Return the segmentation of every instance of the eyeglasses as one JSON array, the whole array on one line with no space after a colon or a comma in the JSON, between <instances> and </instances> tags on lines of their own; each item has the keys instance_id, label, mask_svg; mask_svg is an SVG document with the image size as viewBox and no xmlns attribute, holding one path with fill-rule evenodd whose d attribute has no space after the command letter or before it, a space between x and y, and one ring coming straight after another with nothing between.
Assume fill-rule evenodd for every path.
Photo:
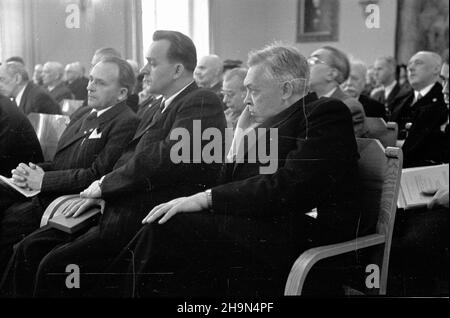
<instances>
[{"instance_id":1,"label":"eyeglasses","mask_svg":"<svg viewBox=\"0 0 450 318\"><path fill-rule=\"evenodd\" d=\"M327 63L315 56L312 56L307 59L308 64L311 66L319 64L329 65Z\"/></svg>"}]
</instances>

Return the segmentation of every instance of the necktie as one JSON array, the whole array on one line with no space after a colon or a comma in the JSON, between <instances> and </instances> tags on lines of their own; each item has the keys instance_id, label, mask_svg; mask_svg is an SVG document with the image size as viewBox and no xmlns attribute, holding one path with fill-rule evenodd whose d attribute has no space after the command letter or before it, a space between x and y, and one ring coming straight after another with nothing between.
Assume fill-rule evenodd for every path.
<instances>
[{"instance_id":1,"label":"necktie","mask_svg":"<svg viewBox=\"0 0 450 318\"><path fill-rule=\"evenodd\" d=\"M97 111L93 111L84 119L80 129L80 131L84 131L86 130L93 125L97 118Z\"/></svg>"}]
</instances>

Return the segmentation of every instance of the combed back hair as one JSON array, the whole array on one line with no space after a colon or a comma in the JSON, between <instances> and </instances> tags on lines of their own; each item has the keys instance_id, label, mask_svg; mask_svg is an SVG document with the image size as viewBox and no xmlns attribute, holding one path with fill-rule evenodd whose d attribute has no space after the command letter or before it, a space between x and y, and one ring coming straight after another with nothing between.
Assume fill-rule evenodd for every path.
<instances>
[{"instance_id":1,"label":"combed back hair","mask_svg":"<svg viewBox=\"0 0 450 318\"><path fill-rule=\"evenodd\" d=\"M116 49L109 47L102 47L104 48L97 49L94 54L95 55L101 56L104 57L114 57L121 58L121 53L116 50Z\"/></svg>"},{"instance_id":2,"label":"combed back hair","mask_svg":"<svg viewBox=\"0 0 450 318\"><path fill-rule=\"evenodd\" d=\"M335 80L338 84L342 84L345 80L346 81L349 76L350 70L350 65L349 60L346 54L343 52L334 47L329 46L325 46L321 48L324 49L330 52L329 61L329 65L334 68L338 71L338 74Z\"/></svg>"},{"instance_id":3,"label":"combed back hair","mask_svg":"<svg viewBox=\"0 0 450 318\"><path fill-rule=\"evenodd\" d=\"M117 66L119 70L119 75L118 79L120 87L125 87L128 91L127 95L130 95L133 91L135 86L136 80L134 72L131 66L127 61L117 57L106 57L98 63L108 63L113 64Z\"/></svg>"},{"instance_id":4,"label":"combed back hair","mask_svg":"<svg viewBox=\"0 0 450 318\"><path fill-rule=\"evenodd\" d=\"M362 70L364 74L366 74L368 69L367 64L362 61L358 59L351 59L350 61L351 69L356 68L358 68Z\"/></svg>"},{"instance_id":5,"label":"combed back hair","mask_svg":"<svg viewBox=\"0 0 450 318\"><path fill-rule=\"evenodd\" d=\"M12 62L17 62L23 65L25 65L25 62L23 58L19 56L11 56L13 57L9 57L5 62L7 63Z\"/></svg>"},{"instance_id":6,"label":"combed back hair","mask_svg":"<svg viewBox=\"0 0 450 318\"><path fill-rule=\"evenodd\" d=\"M11 76L15 76L16 74L20 74L22 79L22 82L29 81L29 76L24 64L23 64L19 62L9 62L5 64L7 73Z\"/></svg>"},{"instance_id":7,"label":"combed back hair","mask_svg":"<svg viewBox=\"0 0 450 318\"><path fill-rule=\"evenodd\" d=\"M268 46L260 50L250 52L247 63L249 67L263 63L267 65L269 76L281 82L290 81L294 88L293 93L298 94L302 94L307 91L310 74L309 67L306 59L295 47L283 45L284 44L276 43Z\"/></svg>"},{"instance_id":8,"label":"combed back hair","mask_svg":"<svg viewBox=\"0 0 450 318\"><path fill-rule=\"evenodd\" d=\"M46 66L50 68L52 71L57 73L59 79L63 77L64 71L64 67L61 63L52 61L51 61L44 63L44 67Z\"/></svg>"},{"instance_id":9,"label":"combed back hair","mask_svg":"<svg viewBox=\"0 0 450 318\"><path fill-rule=\"evenodd\" d=\"M170 42L170 45L167 53L167 57L170 62L176 62L181 63L188 72L193 73L194 70L197 64L197 55L196 48L192 40L187 36L181 33L176 31L162 30L156 30L153 35L153 41L166 40Z\"/></svg>"},{"instance_id":10,"label":"combed back hair","mask_svg":"<svg viewBox=\"0 0 450 318\"><path fill-rule=\"evenodd\" d=\"M386 63L386 64L391 70L394 73L397 68L397 62L395 58L391 56L384 56L376 59L378 61L382 61Z\"/></svg>"},{"instance_id":11,"label":"combed back hair","mask_svg":"<svg viewBox=\"0 0 450 318\"><path fill-rule=\"evenodd\" d=\"M235 68L226 72L224 76L224 81L227 81L235 77L238 77L242 83L243 83L248 71L246 68ZM243 84L242 86L244 87Z\"/></svg>"}]
</instances>

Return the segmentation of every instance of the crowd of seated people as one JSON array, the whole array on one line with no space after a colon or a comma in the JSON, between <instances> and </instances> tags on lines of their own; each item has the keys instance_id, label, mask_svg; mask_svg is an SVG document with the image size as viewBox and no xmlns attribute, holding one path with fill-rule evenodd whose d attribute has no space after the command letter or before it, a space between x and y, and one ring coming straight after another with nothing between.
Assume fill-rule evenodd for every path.
<instances>
[{"instance_id":1,"label":"crowd of seated people","mask_svg":"<svg viewBox=\"0 0 450 318\"><path fill-rule=\"evenodd\" d=\"M135 61L123 59L117 50L105 47L94 52L88 77L79 61L63 65L55 61L36 65L30 80L23 59L15 57L0 64L0 174L11 178L18 187L39 192L29 199L0 183L0 295L8 297L40 297L107 296L140 297L185 295L282 295L290 267L297 256L310 247L344 241L356 237L361 213L359 195L357 138L367 137L366 117L378 117L398 123L405 168L448 163L448 55L443 64L440 55L422 50L413 55L407 65L407 83L400 83L397 62L391 57L378 57L371 67L332 46L321 47L305 58L296 47L275 43L249 53L246 69L240 61L224 60L216 55L203 56L198 62L195 45L189 37L177 31L156 31L145 56L146 64L140 71ZM395 253L402 254L413 239L425 242L448 234L448 188L438 189L429 209L435 212L431 218L425 213L413 218L399 217L393 242ZM39 143L25 116L32 112L58 114L65 99L84 100L83 105L70 115L70 122L60 138L53 161L44 163ZM103 206L99 222L73 234L39 225L44 212L55 199L66 194L80 194L62 213L67 217L77 217L94 207ZM83 289L66 288L64 273L68 264L79 265ZM227 127L233 129L231 148L224 148L224 140L213 139L225 135ZM29 142L28 153L6 144L22 143L21 138ZM267 155L259 150L264 145L269 153L273 170L267 172ZM433 224L419 231L415 228L426 222ZM424 234L410 239L409 232ZM307 213L314 209L318 213L314 218ZM446 84L442 88L440 75Z\"/></svg>"}]
</instances>

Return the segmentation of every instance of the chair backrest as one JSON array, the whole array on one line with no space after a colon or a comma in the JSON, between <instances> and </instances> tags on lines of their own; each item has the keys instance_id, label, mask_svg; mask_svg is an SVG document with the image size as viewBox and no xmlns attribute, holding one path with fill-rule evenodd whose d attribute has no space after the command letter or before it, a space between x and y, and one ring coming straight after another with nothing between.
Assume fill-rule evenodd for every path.
<instances>
[{"instance_id":1,"label":"chair backrest","mask_svg":"<svg viewBox=\"0 0 450 318\"><path fill-rule=\"evenodd\" d=\"M398 125L394 122L390 122L386 123L383 118L373 117L366 117L366 125L368 129L368 133L367 137L380 140L381 144L385 147L395 147L397 139L398 133Z\"/></svg>"},{"instance_id":2,"label":"chair backrest","mask_svg":"<svg viewBox=\"0 0 450 318\"><path fill-rule=\"evenodd\" d=\"M70 120L68 116L62 115L58 115L35 113L30 113L28 117L35 131L41 146L44 158L47 162L52 160L55 154L58 142L62 134Z\"/></svg>"},{"instance_id":3,"label":"chair backrest","mask_svg":"<svg viewBox=\"0 0 450 318\"><path fill-rule=\"evenodd\" d=\"M61 111L63 115L70 116L83 105L84 101L83 100L67 99L63 99L65 100L61 101Z\"/></svg>"},{"instance_id":4,"label":"chair backrest","mask_svg":"<svg viewBox=\"0 0 450 318\"><path fill-rule=\"evenodd\" d=\"M375 139L358 138L357 142L360 155L359 166L359 172L362 185L363 208L367 219L362 221L363 226L374 227L377 234L381 234L385 236L385 241L381 264L381 280L384 289L386 285L391 242L394 225L397 206L397 202L402 169L403 157L401 149L390 147L384 149L380 142ZM379 293L384 293L381 289Z\"/></svg>"}]
</instances>

